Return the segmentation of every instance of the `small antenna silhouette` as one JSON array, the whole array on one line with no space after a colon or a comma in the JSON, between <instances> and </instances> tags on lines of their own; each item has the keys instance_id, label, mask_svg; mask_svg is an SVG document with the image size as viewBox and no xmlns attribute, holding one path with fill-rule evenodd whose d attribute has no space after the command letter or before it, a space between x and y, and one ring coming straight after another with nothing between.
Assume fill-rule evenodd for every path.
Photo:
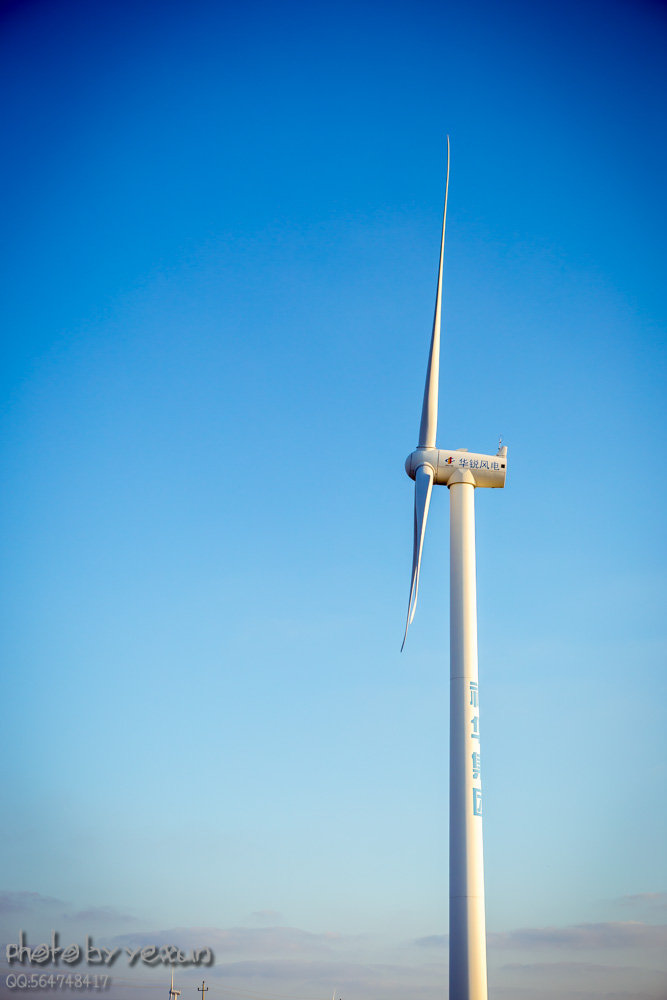
<instances>
[{"instance_id":1,"label":"small antenna silhouette","mask_svg":"<svg viewBox=\"0 0 667 1000\"><path fill-rule=\"evenodd\" d=\"M202 981L202 986L201 988L197 988L199 993L200 991L202 994L202 1000L205 1000L205 992L207 992L209 988L205 986L205 981Z\"/></svg>"}]
</instances>

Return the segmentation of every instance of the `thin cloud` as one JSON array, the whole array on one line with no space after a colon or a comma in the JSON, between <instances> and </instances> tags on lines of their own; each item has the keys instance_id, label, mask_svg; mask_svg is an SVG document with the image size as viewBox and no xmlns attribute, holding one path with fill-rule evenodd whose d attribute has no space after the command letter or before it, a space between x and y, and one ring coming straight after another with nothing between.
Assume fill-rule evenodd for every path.
<instances>
[{"instance_id":1,"label":"thin cloud","mask_svg":"<svg viewBox=\"0 0 667 1000\"><path fill-rule=\"evenodd\" d=\"M443 948L448 946L448 935L444 934L440 935L432 935L421 937L415 940L414 944L420 947L431 948Z\"/></svg>"},{"instance_id":2,"label":"thin cloud","mask_svg":"<svg viewBox=\"0 0 667 1000\"><path fill-rule=\"evenodd\" d=\"M566 997L570 1000L655 1000L665 1000L665 970L652 968L647 965L623 965L568 961L557 962L513 963L499 966L494 973L495 993L500 997L539 996L540 1000L561 1000Z\"/></svg>"},{"instance_id":3,"label":"thin cloud","mask_svg":"<svg viewBox=\"0 0 667 1000\"><path fill-rule=\"evenodd\" d=\"M645 892L647 893L627 894L617 898L614 902L623 906L642 907L648 907L661 910L667 910L667 892Z\"/></svg>"},{"instance_id":4,"label":"thin cloud","mask_svg":"<svg viewBox=\"0 0 667 1000\"><path fill-rule=\"evenodd\" d=\"M334 932L314 933L291 927L273 927L256 928L239 927L224 929L207 927L195 928L180 927L150 931L134 932L116 936L113 940L120 945L138 947L174 944L182 950L209 947L217 958L224 955L245 956L289 956L312 957L333 954L335 949L343 943L352 940Z\"/></svg>"},{"instance_id":5,"label":"thin cloud","mask_svg":"<svg viewBox=\"0 0 667 1000\"><path fill-rule=\"evenodd\" d=\"M268 909L266 910L253 911L250 916L251 920L264 926L274 926L277 924L283 924L284 920L282 913Z\"/></svg>"},{"instance_id":6,"label":"thin cloud","mask_svg":"<svg viewBox=\"0 0 667 1000\"><path fill-rule=\"evenodd\" d=\"M490 947L499 948L529 949L546 947L580 949L657 948L667 950L667 925L654 925L638 922L610 922L585 924L562 927L528 928L499 933L488 934L488 943Z\"/></svg>"},{"instance_id":7,"label":"thin cloud","mask_svg":"<svg viewBox=\"0 0 667 1000\"><path fill-rule=\"evenodd\" d=\"M2 891L0 895L0 914L28 913L40 908L66 905L61 900L35 892L21 891Z\"/></svg>"},{"instance_id":8,"label":"thin cloud","mask_svg":"<svg viewBox=\"0 0 667 1000\"><path fill-rule=\"evenodd\" d=\"M393 964L334 961L303 962L275 959L224 963L207 972L207 980L213 988L216 981L224 981L228 989L234 984L256 983L261 988L265 983L267 989L275 987L302 1000L329 996L333 989L341 996L363 996L369 1000L403 1000L407 994L414 1000L431 1000L439 995L447 977L446 964L440 963L418 968Z\"/></svg>"},{"instance_id":9,"label":"thin cloud","mask_svg":"<svg viewBox=\"0 0 667 1000\"><path fill-rule=\"evenodd\" d=\"M510 971L514 973L536 973L547 976L566 973L580 977L589 976L608 975L611 967L615 975L625 974L636 975L638 966L612 966L596 963L574 962L537 962L535 963L506 963L501 966L502 971ZM645 970L654 975L663 975L662 970Z\"/></svg>"},{"instance_id":10,"label":"thin cloud","mask_svg":"<svg viewBox=\"0 0 667 1000\"><path fill-rule=\"evenodd\" d=\"M91 924L108 923L115 923L119 922L126 923L134 923L138 922L137 918L131 915L119 911L112 907L102 907L92 907L70 914L63 914L63 920L71 922L87 922Z\"/></svg>"}]
</instances>

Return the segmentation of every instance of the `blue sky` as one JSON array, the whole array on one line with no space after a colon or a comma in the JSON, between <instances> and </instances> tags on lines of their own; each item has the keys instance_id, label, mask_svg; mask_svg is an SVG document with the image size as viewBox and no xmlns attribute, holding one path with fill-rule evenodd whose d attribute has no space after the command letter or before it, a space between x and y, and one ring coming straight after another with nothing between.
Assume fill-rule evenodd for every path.
<instances>
[{"instance_id":1,"label":"blue sky","mask_svg":"<svg viewBox=\"0 0 667 1000\"><path fill-rule=\"evenodd\" d=\"M448 530L446 490L434 491L416 617L404 654L399 653L409 588L413 500L402 462L416 443L435 288L447 132L452 159L444 283L439 445L493 453L500 433L509 449L507 489L477 495L480 686L484 730L485 844L490 997L663 1000L667 995L665 656L665 12L661 4L249 4L195 3L13 3L0 14L3 156L1 467L4 855L0 901L1 940L59 930L63 938L215 947L210 996L379 998L447 995ZM141 970L122 968L110 1000L139 988ZM157 996L168 980L158 969L140 981ZM181 984L193 997L197 972Z\"/></svg>"}]
</instances>

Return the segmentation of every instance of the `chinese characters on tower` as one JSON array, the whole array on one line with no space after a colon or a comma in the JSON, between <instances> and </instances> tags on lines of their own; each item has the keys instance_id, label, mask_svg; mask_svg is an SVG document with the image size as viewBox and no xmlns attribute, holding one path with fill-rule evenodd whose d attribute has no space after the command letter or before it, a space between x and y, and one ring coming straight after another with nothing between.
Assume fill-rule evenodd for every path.
<instances>
[{"instance_id":1,"label":"chinese characters on tower","mask_svg":"<svg viewBox=\"0 0 667 1000\"><path fill-rule=\"evenodd\" d=\"M470 696L469 705L472 711L470 722L471 729L470 733L471 739L477 741L477 748L472 751L471 755L472 775L473 781L479 781L479 785L473 787L473 794L472 805L473 815L482 816L481 764L481 755L479 749L479 742L480 738L479 725L478 705L478 683L470 680L469 685Z\"/></svg>"}]
</instances>

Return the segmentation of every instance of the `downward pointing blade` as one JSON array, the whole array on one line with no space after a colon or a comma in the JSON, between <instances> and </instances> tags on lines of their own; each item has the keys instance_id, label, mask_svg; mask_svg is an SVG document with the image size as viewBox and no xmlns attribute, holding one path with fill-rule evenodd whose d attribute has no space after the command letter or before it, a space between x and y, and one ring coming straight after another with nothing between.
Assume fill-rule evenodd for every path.
<instances>
[{"instance_id":1,"label":"downward pointing blade","mask_svg":"<svg viewBox=\"0 0 667 1000\"><path fill-rule=\"evenodd\" d=\"M414 617L417 599L421 558L426 524L434 476L434 471L431 466L426 464L418 468L415 475L414 541L413 548L412 577L406 626L401 651L403 650L407 636L408 629Z\"/></svg>"},{"instance_id":2,"label":"downward pointing blade","mask_svg":"<svg viewBox=\"0 0 667 1000\"><path fill-rule=\"evenodd\" d=\"M447 137L447 173L439 265L436 299L432 334L425 386L418 447L435 448L437 425L441 314L442 280L449 174L450 154L449 136Z\"/></svg>"}]
</instances>

